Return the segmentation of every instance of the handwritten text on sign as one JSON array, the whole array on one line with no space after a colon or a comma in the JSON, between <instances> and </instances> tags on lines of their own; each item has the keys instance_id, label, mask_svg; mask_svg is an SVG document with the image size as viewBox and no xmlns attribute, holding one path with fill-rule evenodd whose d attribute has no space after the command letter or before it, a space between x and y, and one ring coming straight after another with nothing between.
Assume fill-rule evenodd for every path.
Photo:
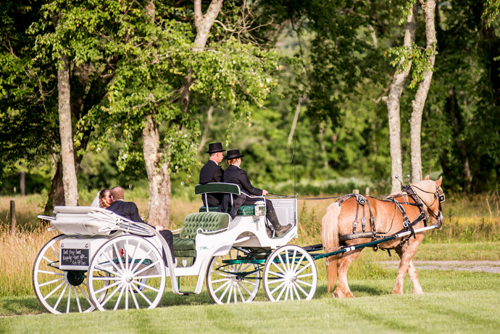
<instances>
[{"instance_id":1,"label":"handwritten text on sign","mask_svg":"<svg viewBox=\"0 0 500 334\"><path fill-rule=\"evenodd\" d=\"M61 264L63 265L86 266L90 265L89 264L89 250L87 249L67 249L63 248L62 250L61 248Z\"/></svg>"}]
</instances>

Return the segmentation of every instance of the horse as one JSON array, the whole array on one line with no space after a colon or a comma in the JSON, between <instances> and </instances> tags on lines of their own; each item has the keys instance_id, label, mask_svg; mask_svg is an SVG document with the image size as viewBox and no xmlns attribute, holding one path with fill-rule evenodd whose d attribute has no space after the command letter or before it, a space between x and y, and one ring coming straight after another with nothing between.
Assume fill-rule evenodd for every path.
<instances>
[{"instance_id":1,"label":"horse","mask_svg":"<svg viewBox=\"0 0 500 334\"><path fill-rule=\"evenodd\" d=\"M444 194L441 188L442 176L436 181L429 180L429 175L423 180L403 187L403 192L391 195L383 200L353 194L342 197L328 207L325 215L322 220L322 241L323 247L327 253L338 250L342 241L345 246L350 246L365 243L391 235L401 231L412 231L411 235L406 238L393 240L377 244L378 248L388 250L394 249L401 259L392 294L403 294L403 282L407 271L409 275L413 286L413 293L422 295L423 291L418 280L418 274L412 260L425 235L425 231L415 233L414 229L423 227L431 222L441 228L444 219L441 213L441 204L444 200ZM363 248L327 258L328 293L332 291L338 276L338 284L332 296L337 298L354 297L347 284L347 273L349 266L359 255ZM361 209L362 213L363 232L359 231L358 223ZM370 217L367 225L365 216Z\"/></svg>"}]
</instances>

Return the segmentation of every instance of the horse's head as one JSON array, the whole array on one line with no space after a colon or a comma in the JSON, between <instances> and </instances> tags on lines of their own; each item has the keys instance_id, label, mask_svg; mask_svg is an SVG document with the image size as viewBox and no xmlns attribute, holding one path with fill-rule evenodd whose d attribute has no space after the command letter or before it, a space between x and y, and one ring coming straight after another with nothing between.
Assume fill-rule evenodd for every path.
<instances>
[{"instance_id":1,"label":"horse's head","mask_svg":"<svg viewBox=\"0 0 500 334\"><path fill-rule=\"evenodd\" d=\"M442 180L442 176L436 181L430 180L428 174L424 180L412 184L412 188L418 197L424 204L424 209L427 209L427 213L429 214L431 220L440 227L442 224L444 219L442 213L441 203L445 201L445 196L443 191L441 188Z\"/></svg>"}]
</instances>

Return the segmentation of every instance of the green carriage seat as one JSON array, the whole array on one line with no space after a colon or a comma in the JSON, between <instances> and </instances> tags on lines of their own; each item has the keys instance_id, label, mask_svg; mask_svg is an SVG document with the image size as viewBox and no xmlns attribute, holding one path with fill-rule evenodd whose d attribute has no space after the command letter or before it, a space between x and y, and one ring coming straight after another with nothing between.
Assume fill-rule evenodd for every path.
<instances>
[{"instance_id":1,"label":"green carriage seat","mask_svg":"<svg viewBox=\"0 0 500 334\"><path fill-rule=\"evenodd\" d=\"M174 234L173 242L174 246L174 256L179 260L186 259L188 262L188 266L192 264L193 260L196 256L196 249L195 240L197 232L200 228L205 232L212 232L227 228L229 224L229 214L223 213L201 212L203 213L192 213L186 216L184 220L182 229L180 234Z\"/></svg>"},{"instance_id":2,"label":"green carriage seat","mask_svg":"<svg viewBox=\"0 0 500 334\"><path fill-rule=\"evenodd\" d=\"M238 209L237 216L251 216L255 214L255 206L253 205L243 205ZM209 207L209 212L218 212L218 207ZM203 206L199 208L199 212L205 212L207 211L205 206ZM231 209L229 205L228 209L228 213Z\"/></svg>"}]
</instances>

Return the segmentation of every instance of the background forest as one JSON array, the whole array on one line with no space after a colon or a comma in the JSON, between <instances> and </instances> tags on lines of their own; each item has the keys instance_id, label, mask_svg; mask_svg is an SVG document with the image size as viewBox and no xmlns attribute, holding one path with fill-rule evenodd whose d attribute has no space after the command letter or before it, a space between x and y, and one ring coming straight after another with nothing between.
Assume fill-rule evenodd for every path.
<instances>
[{"instance_id":1,"label":"background forest","mask_svg":"<svg viewBox=\"0 0 500 334\"><path fill-rule=\"evenodd\" d=\"M159 151L172 195L192 199L200 167L209 158L205 152L209 142L221 141L226 149L238 148L245 153L243 164L255 186L267 189L272 193L293 193L295 178L299 195L344 193L356 188L369 187L381 195L391 190L391 164L387 104L389 88L402 53L414 61L400 100L401 143L404 175L410 173L410 123L412 104L424 71L417 61L426 61L426 28L422 8L418 6L415 44L412 53L402 49L407 15L414 1L321 1L317 0L227 1L51 1L3 1L0 10L0 194L41 193L54 203L61 165L58 76L63 62L67 65L71 87L71 109L78 190L94 193L99 189L116 185L148 188L148 172L143 150L144 130L152 121L159 136ZM435 11L436 53L432 80L422 116L421 147L422 173L435 179L443 175L443 187L448 192L497 192L500 173L500 25L493 18L499 6L495 1L457 0L437 2ZM201 25L215 5L221 6L205 37L204 52L188 51L200 37ZM196 3L207 13L201 22L196 19Z\"/></svg>"}]
</instances>

